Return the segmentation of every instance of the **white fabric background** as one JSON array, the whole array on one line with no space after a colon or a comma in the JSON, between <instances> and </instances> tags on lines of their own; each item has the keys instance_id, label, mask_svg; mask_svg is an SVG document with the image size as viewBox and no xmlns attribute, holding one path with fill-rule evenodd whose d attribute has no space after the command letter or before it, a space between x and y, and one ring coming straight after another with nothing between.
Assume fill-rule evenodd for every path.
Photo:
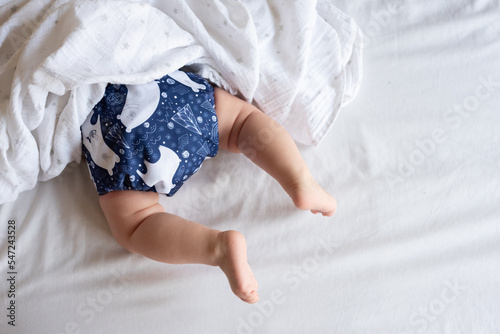
<instances>
[{"instance_id":1,"label":"white fabric background","mask_svg":"<svg viewBox=\"0 0 500 334\"><path fill-rule=\"evenodd\" d=\"M316 148L299 145L317 180L338 198L339 210L331 220L296 210L276 183L242 157L224 153L209 162L176 196L161 202L170 211L215 228L239 230L248 238L249 260L259 281L261 300L257 305L246 305L233 296L222 273L216 268L195 265L177 266L161 264L127 253L112 240L84 166L69 168L58 177L20 195L17 201L0 206L1 241L0 276L6 271L6 220L16 219L18 231L18 326L14 332L1 319L0 332L49 333L65 332L174 333L497 333L500 328L499 278L500 244L500 149L500 74L498 64L500 49L500 9L495 1L405 2L381 1L338 1L337 6L355 19L365 34L363 83L356 99L342 111L322 143ZM4 299L7 281L1 278L0 291Z\"/></svg>"}]
</instances>

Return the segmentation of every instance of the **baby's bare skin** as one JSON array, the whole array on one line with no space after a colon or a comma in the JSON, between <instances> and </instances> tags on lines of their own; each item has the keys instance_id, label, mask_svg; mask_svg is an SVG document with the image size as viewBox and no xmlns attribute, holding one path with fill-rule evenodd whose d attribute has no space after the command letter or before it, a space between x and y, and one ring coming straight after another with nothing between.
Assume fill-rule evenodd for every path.
<instances>
[{"instance_id":1,"label":"baby's bare skin","mask_svg":"<svg viewBox=\"0 0 500 334\"><path fill-rule=\"evenodd\" d=\"M113 235L118 242L129 251L143 255L157 261L176 264L185 263L197 263L218 266L223 270L235 295L250 304L258 301L258 284L248 263L246 243L242 234L236 231L219 231L165 212L164 208L159 204L159 195L153 192L125 191L116 191L100 196L100 203ZM253 106L216 87L215 92L215 105L219 126L219 145L221 149L236 153L242 153L277 180L290 197L297 208L328 216L332 216L336 209L336 200L316 183L290 135L277 123Z\"/></svg>"}]
</instances>

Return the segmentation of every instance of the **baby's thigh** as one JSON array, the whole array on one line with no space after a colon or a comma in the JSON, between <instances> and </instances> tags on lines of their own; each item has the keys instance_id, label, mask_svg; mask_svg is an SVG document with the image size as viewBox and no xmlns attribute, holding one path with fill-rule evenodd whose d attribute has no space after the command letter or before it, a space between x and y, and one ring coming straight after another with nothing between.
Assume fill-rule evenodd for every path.
<instances>
[{"instance_id":1,"label":"baby's thigh","mask_svg":"<svg viewBox=\"0 0 500 334\"><path fill-rule=\"evenodd\" d=\"M237 136L249 114L256 108L250 104L227 92L219 88L214 88L215 108L218 120L219 136L219 145L221 149L237 153L240 153L236 145Z\"/></svg>"},{"instance_id":2,"label":"baby's thigh","mask_svg":"<svg viewBox=\"0 0 500 334\"><path fill-rule=\"evenodd\" d=\"M100 204L112 233L115 238L120 244L126 248L129 241L130 237L139 225L148 217L153 214L164 211L163 207L159 204L159 196L156 192L151 192L128 190L122 191L114 191L101 196L99 199Z\"/></svg>"}]
</instances>

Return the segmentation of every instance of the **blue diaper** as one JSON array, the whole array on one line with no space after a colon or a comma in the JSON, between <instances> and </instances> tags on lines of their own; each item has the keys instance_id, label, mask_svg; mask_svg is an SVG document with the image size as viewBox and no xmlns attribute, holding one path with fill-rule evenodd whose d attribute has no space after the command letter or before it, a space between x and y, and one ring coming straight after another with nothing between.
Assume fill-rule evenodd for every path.
<instances>
[{"instance_id":1,"label":"blue diaper","mask_svg":"<svg viewBox=\"0 0 500 334\"><path fill-rule=\"evenodd\" d=\"M199 170L204 160L217 154L219 142L218 124L214 106L213 88L206 80L194 74L180 71L175 72L147 84L135 85L109 84L101 101L97 104L81 127L83 148L91 176L100 195L119 190L153 191L171 196L176 193L188 178Z\"/></svg>"}]
</instances>

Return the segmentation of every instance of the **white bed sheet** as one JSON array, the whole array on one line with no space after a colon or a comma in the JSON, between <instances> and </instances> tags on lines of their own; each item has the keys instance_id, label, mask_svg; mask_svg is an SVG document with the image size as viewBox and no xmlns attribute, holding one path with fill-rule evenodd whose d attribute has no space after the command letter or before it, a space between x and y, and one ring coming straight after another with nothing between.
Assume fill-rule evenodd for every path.
<instances>
[{"instance_id":1,"label":"white bed sheet","mask_svg":"<svg viewBox=\"0 0 500 334\"><path fill-rule=\"evenodd\" d=\"M356 20L365 33L363 84L356 100L343 109L324 141L316 148L299 146L318 181L338 198L339 210L331 220L296 210L276 183L240 156L223 153L208 162L175 197L161 201L169 211L218 229L237 229L247 237L250 263L259 281L260 303L248 306L233 296L220 269L197 265L165 265L125 252L111 237L84 165L68 167L62 175L20 195L17 201L0 206L1 241L0 280L3 313L7 314L7 225L10 218L16 221L16 328L9 327L2 313L0 333L414 333L497 333L500 329L500 269L500 69L498 58L500 51L500 9L497 1L411 2L366 1L340 1L337 5Z\"/></svg>"}]
</instances>

